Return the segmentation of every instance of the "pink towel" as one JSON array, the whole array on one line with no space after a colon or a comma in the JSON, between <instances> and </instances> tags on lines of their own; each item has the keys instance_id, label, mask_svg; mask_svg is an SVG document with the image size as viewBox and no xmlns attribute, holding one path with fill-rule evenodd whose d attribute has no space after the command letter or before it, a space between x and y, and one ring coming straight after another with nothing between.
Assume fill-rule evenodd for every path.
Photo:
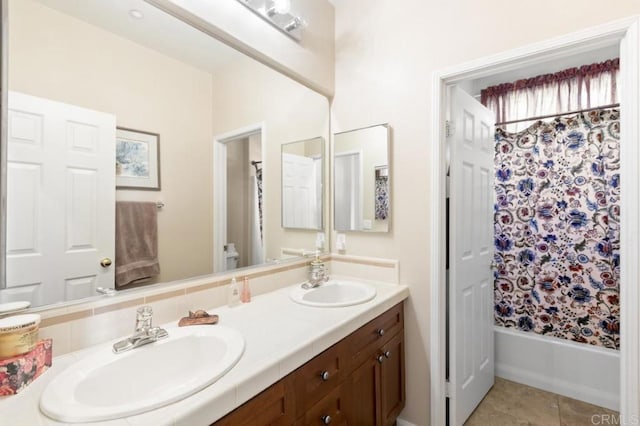
<instances>
[{"instance_id":1,"label":"pink towel","mask_svg":"<svg viewBox=\"0 0 640 426\"><path fill-rule=\"evenodd\" d=\"M115 280L116 288L120 288L138 281L156 276L161 272L158 260L157 223L157 204L152 202L127 202L117 201L116 206L116 247Z\"/></svg>"}]
</instances>

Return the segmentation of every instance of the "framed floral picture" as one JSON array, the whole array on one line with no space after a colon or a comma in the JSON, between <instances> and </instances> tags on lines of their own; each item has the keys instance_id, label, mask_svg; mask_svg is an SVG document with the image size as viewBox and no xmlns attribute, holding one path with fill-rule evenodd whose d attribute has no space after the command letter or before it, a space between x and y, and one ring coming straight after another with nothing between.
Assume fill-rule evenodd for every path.
<instances>
[{"instance_id":1,"label":"framed floral picture","mask_svg":"<svg viewBox=\"0 0 640 426\"><path fill-rule=\"evenodd\" d=\"M116 131L116 189L122 189L155 190L160 190L159 134L118 127Z\"/></svg>"}]
</instances>

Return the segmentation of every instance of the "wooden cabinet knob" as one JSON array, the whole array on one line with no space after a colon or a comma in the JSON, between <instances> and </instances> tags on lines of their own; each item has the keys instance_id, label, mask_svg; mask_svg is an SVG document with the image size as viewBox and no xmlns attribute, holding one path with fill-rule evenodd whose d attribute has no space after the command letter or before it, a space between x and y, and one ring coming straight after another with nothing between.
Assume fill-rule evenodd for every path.
<instances>
[{"instance_id":1,"label":"wooden cabinet knob","mask_svg":"<svg viewBox=\"0 0 640 426\"><path fill-rule=\"evenodd\" d=\"M330 377L330 373L329 372L325 370L320 373L320 376L323 381L328 381Z\"/></svg>"},{"instance_id":2,"label":"wooden cabinet knob","mask_svg":"<svg viewBox=\"0 0 640 426\"><path fill-rule=\"evenodd\" d=\"M331 416L327 415L326 415L322 417L322 420L325 425L329 425L330 424L332 420Z\"/></svg>"},{"instance_id":3,"label":"wooden cabinet knob","mask_svg":"<svg viewBox=\"0 0 640 426\"><path fill-rule=\"evenodd\" d=\"M378 336L382 337L385 334L385 330L382 328L378 329L377 332Z\"/></svg>"}]
</instances>

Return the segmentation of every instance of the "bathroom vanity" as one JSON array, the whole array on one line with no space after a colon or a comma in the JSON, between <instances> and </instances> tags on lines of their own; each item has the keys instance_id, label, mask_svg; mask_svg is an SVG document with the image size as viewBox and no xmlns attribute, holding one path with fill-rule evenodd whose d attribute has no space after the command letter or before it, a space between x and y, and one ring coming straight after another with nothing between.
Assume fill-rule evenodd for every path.
<instances>
[{"instance_id":1,"label":"bathroom vanity","mask_svg":"<svg viewBox=\"0 0 640 426\"><path fill-rule=\"evenodd\" d=\"M392 425L404 406L404 332L403 303L410 293L405 285L356 280L375 288L375 298L356 305L339 307L316 307L297 303L290 297L301 284L286 286L258 295L249 303L234 307L221 306L212 300L213 308L206 309L220 318L218 325L195 326L232 328L242 335L245 345L242 355L233 368L212 384L180 400L148 411L96 423L114 426L149 425L196 426L200 425L323 424ZM98 353L110 354L116 339L78 351L55 357L52 367L20 394L0 399L0 411L3 420L13 425L64 425L45 416L40 409L40 400L48 386L69 367L74 367ZM166 381L179 385L180 378L169 378L163 368L171 363L161 361L154 349L157 345L153 343L117 356L121 357L145 353L146 373L154 369ZM157 325L169 331L168 341L177 336L177 321ZM133 326L136 310L129 310L122 320ZM119 385L105 385L102 391L119 393ZM208 303L201 297L206 294L198 292L200 303ZM220 287L219 294L224 295L225 287ZM155 395L150 391L144 395Z\"/></svg>"},{"instance_id":2,"label":"bathroom vanity","mask_svg":"<svg viewBox=\"0 0 640 426\"><path fill-rule=\"evenodd\" d=\"M218 426L230 426L280 424L320 425L324 424L393 425L405 402L404 335L403 303L400 303L349 335L214 424Z\"/></svg>"}]
</instances>

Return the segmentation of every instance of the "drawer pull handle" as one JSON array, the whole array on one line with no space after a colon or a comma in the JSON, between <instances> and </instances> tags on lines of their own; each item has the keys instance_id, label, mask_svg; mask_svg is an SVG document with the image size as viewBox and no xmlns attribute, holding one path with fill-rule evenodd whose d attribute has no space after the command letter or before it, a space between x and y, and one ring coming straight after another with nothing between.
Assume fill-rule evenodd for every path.
<instances>
[{"instance_id":1,"label":"drawer pull handle","mask_svg":"<svg viewBox=\"0 0 640 426\"><path fill-rule=\"evenodd\" d=\"M383 363L385 359L384 355L380 355L377 357L377 361L381 364Z\"/></svg>"},{"instance_id":2,"label":"drawer pull handle","mask_svg":"<svg viewBox=\"0 0 640 426\"><path fill-rule=\"evenodd\" d=\"M332 420L331 416L327 415L325 415L321 417L322 421L325 425L329 425L330 424Z\"/></svg>"},{"instance_id":3,"label":"drawer pull handle","mask_svg":"<svg viewBox=\"0 0 640 426\"><path fill-rule=\"evenodd\" d=\"M382 328L378 329L377 332L378 336L382 337L385 334L385 330Z\"/></svg>"},{"instance_id":4,"label":"drawer pull handle","mask_svg":"<svg viewBox=\"0 0 640 426\"><path fill-rule=\"evenodd\" d=\"M328 381L330 377L330 373L329 372L325 370L320 373L320 376L323 381Z\"/></svg>"},{"instance_id":5,"label":"drawer pull handle","mask_svg":"<svg viewBox=\"0 0 640 426\"><path fill-rule=\"evenodd\" d=\"M391 356L391 352L387 350L387 351L384 352L384 356L387 358L389 358Z\"/></svg>"}]
</instances>

